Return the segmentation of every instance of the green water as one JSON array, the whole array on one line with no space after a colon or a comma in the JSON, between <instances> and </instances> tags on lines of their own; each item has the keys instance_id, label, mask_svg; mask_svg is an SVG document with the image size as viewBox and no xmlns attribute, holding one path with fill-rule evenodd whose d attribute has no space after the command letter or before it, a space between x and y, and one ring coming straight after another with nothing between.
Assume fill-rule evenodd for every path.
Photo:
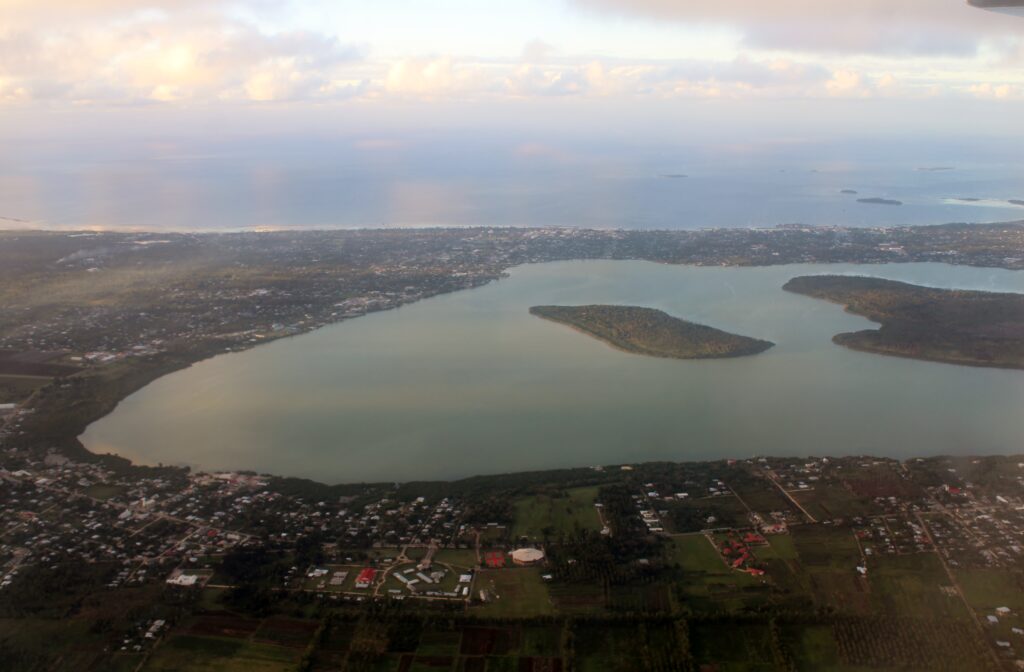
<instances>
[{"instance_id":1,"label":"green water","mask_svg":"<svg viewBox=\"0 0 1024 672\"><path fill-rule=\"evenodd\" d=\"M501 282L353 320L244 352L220 356L160 379L122 402L112 414L89 427L82 439L94 451L112 451L143 463L186 464L205 469L246 469L334 482L457 478L475 474L664 459L685 460L756 455L869 454L902 457L943 453L1009 453L1024 450L1024 372L959 367L852 352L830 343L834 333L871 327L871 323L828 303L784 292L779 288L793 276L818 273L864 274L941 287L1024 292L1024 273L929 264L875 266L807 265L749 269L676 267L640 262L587 261L522 266ZM527 314L532 304L624 304L654 307L681 318L777 343L762 355L731 360L685 361L655 359L621 352L565 327Z\"/></svg>"}]
</instances>

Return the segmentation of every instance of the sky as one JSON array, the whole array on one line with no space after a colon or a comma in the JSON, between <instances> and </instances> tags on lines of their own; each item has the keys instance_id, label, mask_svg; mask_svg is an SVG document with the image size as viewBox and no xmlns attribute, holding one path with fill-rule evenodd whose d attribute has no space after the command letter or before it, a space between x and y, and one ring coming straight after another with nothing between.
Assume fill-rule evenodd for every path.
<instances>
[{"instance_id":1,"label":"sky","mask_svg":"<svg viewBox=\"0 0 1024 672\"><path fill-rule=\"evenodd\" d=\"M563 130L615 128L622 133L646 133L675 119L708 126L721 119L737 130L752 122L781 136L811 127L830 128L823 116L844 127L933 126L944 131L1007 132L1024 107L1024 18L970 8L964 0L771 0L431 0L0 0L0 136L71 134L90 128L238 128L276 130L341 125L368 138L390 129L530 126Z\"/></svg>"}]
</instances>

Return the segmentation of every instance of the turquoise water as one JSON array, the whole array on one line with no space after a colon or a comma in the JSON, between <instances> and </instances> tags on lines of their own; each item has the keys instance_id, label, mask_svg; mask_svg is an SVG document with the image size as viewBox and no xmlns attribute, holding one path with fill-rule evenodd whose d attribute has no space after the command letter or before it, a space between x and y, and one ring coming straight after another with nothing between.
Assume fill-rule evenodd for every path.
<instances>
[{"instance_id":1,"label":"turquoise water","mask_svg":"<svg viewBox=\"0 0 1024 672\"><path fill-rule=\"evenodd\" d=\"M456 478L475 474L664 459L683 460L756 455L871 454L901 457L942 453L1006 453L1024 450L1024 372L971 368L885 357L842 349L829 341L836 332L870 328L869 321L846 313L838 306L780 290L792 276L820 273L864 274L941 287L1024 292L1024 273L929 264L875 266L801 265L767 268L698 268L615 261L586 261L523 266L512 270L509 278L475 290L446 295L388 312L374 314L244 352L223 355L160 379L122 402L112 414L89 427L82 440L93 450L115 452L144 463L186 464L207 469L247 469L334 482ZM620 352L563 326L528 315L531 305L605 303L650 306L693 321L777 343L765 354L732 360L686 361L656 359Z\"/></svg>"}]
</instances>

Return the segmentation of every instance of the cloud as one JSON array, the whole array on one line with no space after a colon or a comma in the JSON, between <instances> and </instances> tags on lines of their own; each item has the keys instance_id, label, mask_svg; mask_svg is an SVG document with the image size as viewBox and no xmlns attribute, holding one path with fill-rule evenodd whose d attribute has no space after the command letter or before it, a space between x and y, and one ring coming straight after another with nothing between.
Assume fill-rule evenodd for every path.
<instances>
[{"instance_id":1,"label":"cloud","mask_svg":"<svg viewBox=\"0 0 1024 672\"><path fill-rule=\"evenodd\" d=\"M683 25L729 24L743 30L745 44L786 46L787 53L752 49L718 52L715 58L663 59L601 55L573 56L537 38L526 43L520 53L490 59L444 55L400 55L373 61L368 47L352 45L315 30L273 30L275 12L288 9L286 0L0 0L0 105L167 105L292 102L408 100L459 101L559 98L614 100L697 98L747 99L888 98L953 95L994 100L1014 99L1022 82L1018 68L1024 57L1021 40L990 23L1024 25L1022 21L969 8L958 0L727 0L571 0L589 8L676 21ZM889 51L934 49L973 52L979 39L987 40L983 54L970 61L804 54L799 49ZM269 12L251 21L257 10Z\"/></svg>"},{"instance_id":2,"label":"cloud","mask_svg":"<svg viewBox=\"0 0 1024 672\"><path fill-rule=\"evenodd\" d=\"M383 86L387 92L404 96L431 97L458 94L464 95L481 91L486 85L479 66L462 64L449 56L434 58L408 58L397 61L389 69Z\"/></svg>"},{"instance_id":3,"label":"cloud","mask_svg":"<svg viewBox=\"0 0 1024 672\"><path fill-rule=\"evenodd\" d=\"M988 100L992 99L999 100L1019 99L1024 96L1024 87L1007 84L1002 84L982 83L968 87L968 92L976 98Z\"/></svg>"},{"instance_id":4,"label":"cloud","mask_svg":"<svg viewBox=\"0 0 1024 672\"><path fill-rule=\"evenodd\" d=\"M716 24L735 27L743 34L742 42L746 47L826 53L935 54L971 55L976 52L981 41L989 37L1020 34L1021 24L1013 25L1007 17L972 8L962 0L572 0L578 5L591 10L673 21L691 25Z\"/></svg>"},{"instance_id":5,"label":"cloud","mask_svg":"<svg viewBox=\"0 0 1024 672\"><path fill-rule=\"evenodd\" d=\"M0 32L0 99L30 101L63 99L74 102L120 102L207 100L242 100L265 101L350 95L363 88L350 82L341 86L338 80L349 80L343 68L363 58L361 49L340 43L335 39L308 32L264 33L249 24L220 17L196 19L146 18L93 29L38 32L23 30Z\"/></svg>"},{"instance_id":6,"label":"cloud","mask_svg":"<svg viewBox=\"0 0 1024 672\"><path fill-rule=\"evenodd\" d=\"M558 51L555 47L539 39L533 39L524 46L521 57L524 62L533 63L542 63L547 61Z\"/></svg>"},{"instance_id":7,"label":"cloud","mask_svg":"<svg viewBox=\"0 0 1024 672\"><path fill-rule=\"evenodd\" d=\"M831 96L836 97L866 97L872 95L865 78L861 73L851 70L844 70L835 71L832 77L825 85L826 89Z\"/></svg>"}]
</instances>

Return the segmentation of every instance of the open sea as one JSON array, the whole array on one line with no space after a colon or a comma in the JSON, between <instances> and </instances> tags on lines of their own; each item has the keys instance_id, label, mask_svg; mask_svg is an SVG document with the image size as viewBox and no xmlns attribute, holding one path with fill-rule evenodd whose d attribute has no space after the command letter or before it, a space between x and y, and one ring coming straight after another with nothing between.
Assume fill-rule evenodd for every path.
<instances>
[{"instance_id":1,"label":"open sea","mask_svg":"<svg viewBox=\"0 0 1024 672\"><path fill-rule=\"evenodd\" d=\"M923 143L902 148L814 145L771 148L620 146L580 142L448 137L389 140L302 138L242 141L47 144L9 143L0 157L0 227L99 228L206 231L247 229L460 226L563 226L642 229L773 226L793 223L860 227L1024 220L1024 207L1008 202L1024 199L1024 161L997 151ZM901 200L902 206L857 203L858 197Z\"/></svg>"}]
</instances>

